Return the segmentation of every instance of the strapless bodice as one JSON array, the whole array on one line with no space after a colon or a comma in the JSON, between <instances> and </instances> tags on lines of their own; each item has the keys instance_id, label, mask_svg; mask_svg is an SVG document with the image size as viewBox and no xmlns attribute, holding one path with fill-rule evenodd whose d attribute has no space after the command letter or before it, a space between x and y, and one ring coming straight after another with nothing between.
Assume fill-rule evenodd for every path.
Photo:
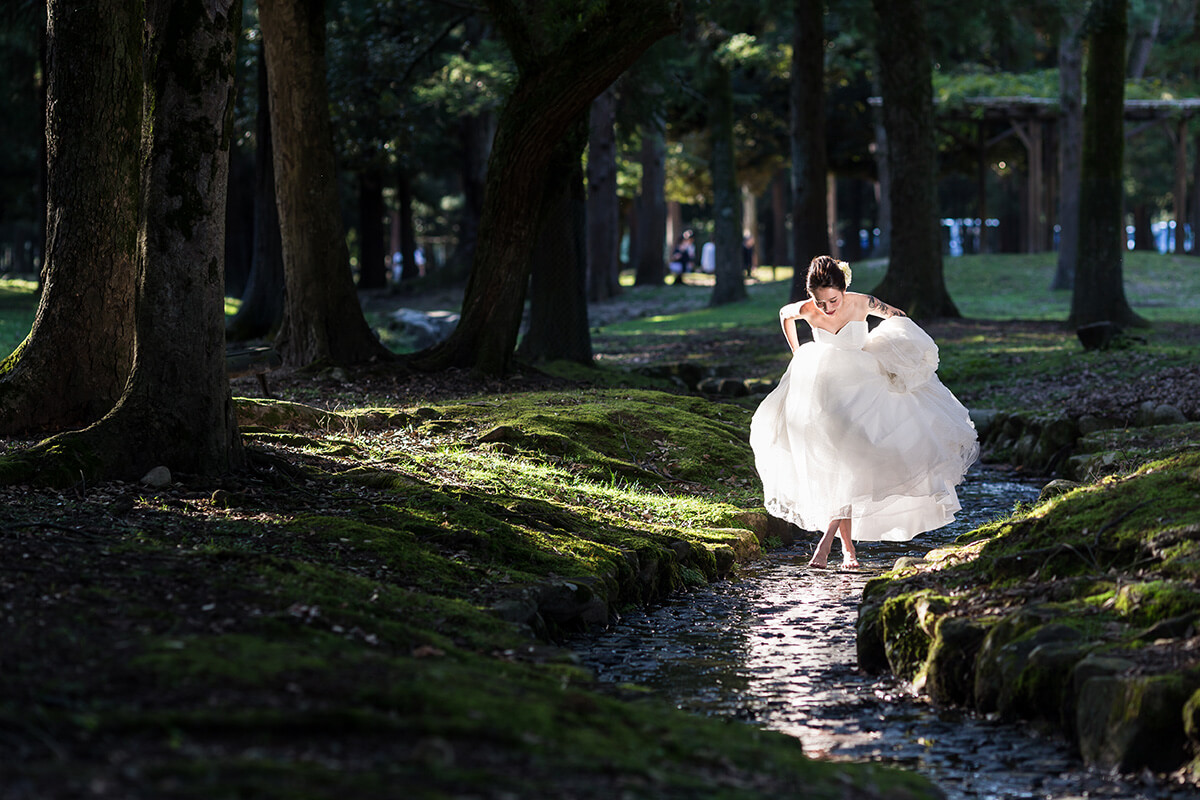
<instances>
[{"instance_id":1,"label":"strapless bodice","mask_svg":"<svg viewBox=\"0 0 1200 800\"><path fill-rule=\"evenodd\" d=\"M828 345L838 349L862 349L867 339L868 327L866 320L853 320L846 323L836 334L817 327L812 327L813 337L815 342Z\"/></svg>"}]
</instances>

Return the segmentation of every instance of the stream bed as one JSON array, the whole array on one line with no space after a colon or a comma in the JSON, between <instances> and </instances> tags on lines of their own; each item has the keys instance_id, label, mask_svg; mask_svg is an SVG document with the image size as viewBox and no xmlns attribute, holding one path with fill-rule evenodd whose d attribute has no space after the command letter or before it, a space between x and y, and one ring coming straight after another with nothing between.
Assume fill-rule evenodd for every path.
<instances>
[{"instance_id":1,"label":"stream bed","mask_svg":"<svg viewBox=\"0 0 1200 800\"><path fill-rule=\"evenodd\" d=\"M981 524L1010 513L1015 503L1036 500L1038 487L990 470L975 468L959 488L963 510L954 524L906 543L863 543L857 547L862 570L854 573L806 568L816 538L770 552L765 559L741 569L738 578L677 596L665 605L627 616L607 631L567 643L602 682L635 684L658 693L682 709L699 714L730 717L798 737L806 753L814 758L881 762L921 772L936 782L951 800L1035 798L1120 798L1124 800L1180 800L1199 796L1194 787L1167 784L1150 776L1119 777L1088 770L1065 742L1041 736L1024 725L997 722L958 710L937 709L911 694L906 684L892 677L863 675L856 668L855 631L858 604L865 581L904 556L918 556ZM840 543L836 543L829 564L841 563Z\"/></svg>"}]
</instances>

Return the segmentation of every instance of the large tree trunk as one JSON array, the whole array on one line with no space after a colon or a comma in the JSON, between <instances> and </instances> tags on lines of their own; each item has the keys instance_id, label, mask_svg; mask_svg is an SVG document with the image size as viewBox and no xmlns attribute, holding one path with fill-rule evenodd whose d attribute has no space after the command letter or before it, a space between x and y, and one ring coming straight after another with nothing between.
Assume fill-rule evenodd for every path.
<instances>
[{"instance_id":1,"label":"large tree trunk","mask_svg":"<svg viewBox=\"0 0 1200 800\"><path fill-rule=\"evenodd\" d=\"M742 240L741 229L742 214L740 189L736 173L733 121L733 93L731 72L726 65L712 57L708 66L711 121L710 134L712 152L710 166L713 188L715 263L715 282L709 305L716 306L742 300L747 297L741 253Z\"/></svg>"},{"instance_id":2,"label":"large tree trunk","mask_svg":"<svg viewBox=\"0 0 1200 800\"><path fill-rule=\"evenodd\" d=\"M808 297L806 285L807 266L814 257L831 252L826 197L827 166L825 124L824 59L824 0L795 0L793 5L794 21L791 90L791 133L793 216L793 251L796 264L790 294L792 302Z\"/></svg>"},{"instance_id":3,"label":"large tree trunk","mask_svg":"<svg viewBox=\"0 0 1200 800\"><path fill-rule=\"evenodd\" d=\"M615 126L616 118L616 96L613 88L609 87L594 100L591 106L588 145L587 176L587 243L588 299L592 301L606 300L619 294L619 212Z\"/></svg>"},{"instance_id":4,"label":"large tree trunk","mask_svg":"<svg viewBox=\"0 0 1200 800\"><path fill-rule=\"evenodd\" d=\"M1084 110L1079 253L1070 319L1077 326L1103 321L1124 325L1146 325L1146 321L1134 313L1126 299L1123 283L1123 257L1125 237L1123 218L1123 131L1126 36L1126 8L1124 0L1095 0L1089 18L1089 55L1086 78L1087 101Z\"/></svg>"},{"instance_id":5,"label":"large tree trunk","mask_svg":"<svg viewBox=\"0 0 1200 800\"><path fill-rule=\"evenodd\" d=\"M517 351L521 358L529 360L568 360L587 365L593 364L587 305L587 206L589 201L583 180L582 151L587 138L587 127L582 119L562 139L556 151L551 171L553 185L548 188L540 215L541 229L538 246L534 248L529 307L529 327Z\"/></svg>"},{"instance_id":6,"label":"large tree trunk","mask_svg":"<svg viewBox=\"0 0 1200 800\"><path fill-rule=\"evenodd\" d=\"M888 270L875 292L884 300L919 318L960 316L945 286L939 231L936 177L936 151L932 96L932 63L923 0L873 0L879 30L888 32L876 40L881 68L882 110L889 151L891 213L892 217L891 252Z\"/></svg>"},{"instance_id":7,"label":"large tree trunk","mask_svg":"<svg viewBox=\"0 0 1200 800\"><path fill-rule=\"evenodd\" d=\"M123 391L131 367L134 330L132 316L138 219L137 196L141 102L142 3L116 0L80 4L51 0L48 9L48 163L46 255L43 290L30 336L0 366L0 433L34 430L60 430L92 423L113 407Z\"/></svg>"},{"instance_id":8,"label":"large tree trunk","mask_svg":"<svg viewBox=\"0 0 1200 800\"><path fill-rule=\"evenodd\" d=\"M266 52L260 48L257 84L258 98L255 132L256 137L253 254L250 273L239 310L227 325L226 336L233 342L272 336L281 322L283 313L285 277L278 209L275 196L275 178L268 95Z\"/></svg>"},{"instance_id":9,"label":"large tree trunk","mask_svg":"<svg viewBox=\"0 0 1200 800\"><path fill-rule=\"evenodd\" d=\"M253 262L254 240L254 218L255 188L254 179L255 167L252 158L242 153L239 148L233 147L231 151L226 209L226 241L224 263L224 283L226 296L239 297L245 292Z\"/></svg>"},{"instance_id":10,"label":"large tree trunk","mask_svg":"<svg viewBox=\"0 0 1200 800\"><path fill-rule=\"evenodd\" d=\"M642 171L641 191L635 203L635 212L638 216L636 246L633 256L635 263L635 285L662 285L665 274L664 254L666 238L667 216L665 194L665 142L658 124L647 125L643 133L640 160Z\"/></svg>"},{"instance_id":11,"label":"large tree trunk","mask_svg":"<svg viewBox=\"0 0 1200 800\"><path fill-rule=\"evenodd\" d=\"M133 479L160 464L176 472L204 475L224 474L240 466L243 460L225 368L222 267L235 42L240 31L241 3L233 0L152 0L146 4L145 91L135 313L136 339L133 368L121 400L103 419L83 431L60 434L27 451L22 458L49 481L107 478Z\"/></svg>"},{"instance_id":12,"label":"large tree trunk","mask_svg":"<svg viewBox=\"0 0 1200 800\"><path fill-rule=\"evenodd\" d=\"M381 289L387 287L387 263L385 263L383 179L378 169L368 169L358 175L360 252L358 289Z\"/></svg>"},{"instance_id":13,"label":"large tree trunk","mask_svg":"<svg viewBox=\"0 0 1200 800\"><path fill-rule=\"evenodd\" d=\"M398 206L399 239L402 264L401 281L410 281L421 277L421 271L416 256L416 244L411 176L407 170L402 168L397 171L396 190Z\"/></svg>"},{"instance_id":14,"label":"large tree trunk","mask_svg":"<svg viewBox=\"0 0 1200 800\"><path fill-rule=\"evenodd\" d=\"M1060 188L1059 219L1060 231L1056 273L1051 288L1055 290L1072 289L1078 254L1081 153L1082 149L1082 67L1083 45L1081 34L1084 13L1081 9L1064 14L1059 44L1060 107L1061 111L1059 126Z\"/></svg>"},{"instance_id":15,"label":"large tree trunk","mask_svg":"<svg viewBox=\"0 0 1200 800\"><path fill-rule=\"evenodd\" d=\"M270 68L268 74L278 208L282 232L286 287L284 315L275 344L286 364L300 366L318 362L350 364L391 357L367 324L356 293L340 213L325 68L325 20L323 0L259 0L259 18L269 65L288 65L288 69Z\"/></svg>"},{"instance_id":16,"label":"large tree trunk","mask_svg":"<svg viewBox=\"0 0 1200 800\"><path fill-rule=\"evenodd\" d=\"M520 326L537 227L528 210L541 207L548 182L548 171L555 148L569 126L588 109L593 99L606 88L651 44L676 28L676 4L662 0L610 0L602 17L578 29L550 52L540 52L519 9L507 0L490 0L493 16L513 51L520 73L499 122L489 164L480 236L459 325L448 339L414 359L419 368L473 367L488 375L505 374L510 364Z\"/></svg>"}]
</instances>

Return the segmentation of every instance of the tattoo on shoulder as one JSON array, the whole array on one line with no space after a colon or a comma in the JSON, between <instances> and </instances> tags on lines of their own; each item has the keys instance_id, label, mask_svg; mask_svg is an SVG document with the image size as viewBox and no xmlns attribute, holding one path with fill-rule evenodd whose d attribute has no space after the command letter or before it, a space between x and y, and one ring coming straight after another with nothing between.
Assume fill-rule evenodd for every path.
<instances>
[{"instance_id":1,"label":"tattoo on shoulder","mask_svg":"<svg viewBox=\"0 0 1200 800\"><path fill-rule=\"evenodd\" d=\"M868 296L868 305L871 310L877 310L880 315L892 317L905 317L904 312L897 308L894 308L879 300L873 296Z\"/></svg>"}]
</instances>

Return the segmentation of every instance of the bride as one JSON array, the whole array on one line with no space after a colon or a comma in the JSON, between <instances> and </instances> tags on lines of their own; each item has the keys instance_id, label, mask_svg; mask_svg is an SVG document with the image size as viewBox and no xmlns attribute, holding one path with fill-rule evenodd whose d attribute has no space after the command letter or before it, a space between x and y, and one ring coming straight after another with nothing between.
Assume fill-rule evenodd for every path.
<instances>
[{"instance_id":1,"label":"bride","mask_svg":"<svg viewBox=\"0 0 1200 800\"><path fill-rule=\"evenodd\" d=\"M853 541L903 541L950 523L960 508L955 489L979 453L975 430L966 409L936 377L937 347L929 336L901 312L869 295L847 291L851 275L849 266L827 255L812 260L807 275L808 299L781 307L779 318L793 357L779 384L760 404L752 420L750 438L768 512L807 530L825 530L809 565L825 568L835 535L841 536L844 569L858 568ZM812 328L813 341L800 346L794 323L801 318ZM867 316L883 318L873 331L868 329Z\"/></svg>"}]
</instances>

